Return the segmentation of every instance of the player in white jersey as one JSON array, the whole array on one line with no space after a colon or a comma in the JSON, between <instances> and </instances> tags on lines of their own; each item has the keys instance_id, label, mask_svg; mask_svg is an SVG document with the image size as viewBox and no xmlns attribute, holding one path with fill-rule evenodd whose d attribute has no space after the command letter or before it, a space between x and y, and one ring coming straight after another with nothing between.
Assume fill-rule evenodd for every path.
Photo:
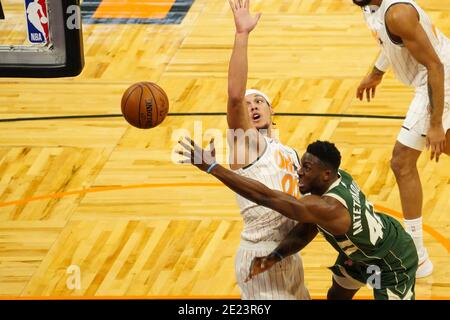
<instances>
[{"instance_id":1,"label":"player in white jersey","mask_svg":"<svg viewBox=\"0 0 450 320\"><path fill-rule=\"evenodd\" d=\"M230 168L240 174L257 180L271 188L286 192L299 197L297 168L299 163L296 152L292 149L283 145L272 137L272 119L273 111L270 99L263 93L257 90L246 90L248 67L247 51L249 34L256 26L261 14L252 17L249 12L249 0L229 0L234 17L236 29L235 41L229 67L227 118L229 129L235 133L228 141L233 152L230 161ZM237 195L238 202L244 222L244 229L241 235L241 243L236 256L235 265L236 278L241 291L241 299L309 299L308 291L304 285L303 268L301 258L298 254L270 272L246 282L247 273L254 257L268 254L284 239L291 229L295 232L299 232L304 227L270 209L258 205ZM240 139L239 135L245 132L246 139Z\"/></svg>"},{"instance_id":2,"label":"player in white jersey","mask_svg":"<svg viewBox=\"0 0 450 320\"><path fill-rule=\"evenodd\" d=\"M419 257L419 267L417 271L417 278L428 276L434 269L423 244L422 227L422 204L423 200L422 189L417 167L417 160L425 146L431 149L431 161L434 157L437 162L442 153L450 155L450 40L434 26L426 13L413 0L353 0L354 3L362 7L366 21L381 48L381 52L371 73L363 79L357 91L357 97L362 100L365 93L368 101L374 97L376 87L380 84L384 73L391 67L399 81L415 88L415 95L412 101L394 147L391 163L399 188L406 229L414 239Z\"/></svg>"}]
</instances>

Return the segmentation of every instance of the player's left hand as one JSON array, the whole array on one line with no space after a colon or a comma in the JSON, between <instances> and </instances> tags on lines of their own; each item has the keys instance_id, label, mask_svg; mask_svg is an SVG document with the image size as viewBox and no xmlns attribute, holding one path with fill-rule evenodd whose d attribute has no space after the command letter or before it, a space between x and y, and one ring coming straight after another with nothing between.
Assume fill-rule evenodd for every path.
<instances>
[{"instance_id":1,"label":"player's left hand","mask_svg":"<svg viewBox=\"0 0 450 320\"><path fill-rule=\"evenodd\" d=\"M252 261L251 265L250 266L249 274L245 280L245 282L247 282L257 275L268 270L269 269L275 264L280 261L278 258L273 255L269 254L268 256L260 257L255 257Z\"/></svg>"},{"instance_id":2,"label":"player's left hand","mask_svg":"<svg viewBox=\"0 0 450 320\"><path fill-rule=\"evenodd\" d=\"M439 160L440 155L444 152L446 143L446 137L444 129L442 125L437 125L439 126L430 126L426 138L426 148L429 149L431 148L431 156L430 158L432 161L435 157L437 163Z\"/></svg>"},{"instance_id":3,"label":"player's left hand","mask_svg":"<svg viewBox=\"0 0 450 320\"><path fill-rule=\"evenodd\" d=\"M185 149L177 151L178 154L182 155L186 158L178 162L181 163L189 163L194 165L203 171L207 171L211 164L216 163L215 154L214 138L212 138L209 144L209 149L205 150L200 147L192 140L188 137L184 137L187 143L182 140L181 139L178 143Z\"/></svg>"},{"instance_id":4,"label":"player's left hand","mask_svg":"<svg viewBox=\"0 0 450 320\"><path fill-rule=\"evenodd\" d=\"M257 13L254 17L249 13L250 0L228 0L229 3L232 10L235 22L236 30L237 33L245 33L249 34L256 26L261 16L261 13Z\"/></svg>"}]
</instances>

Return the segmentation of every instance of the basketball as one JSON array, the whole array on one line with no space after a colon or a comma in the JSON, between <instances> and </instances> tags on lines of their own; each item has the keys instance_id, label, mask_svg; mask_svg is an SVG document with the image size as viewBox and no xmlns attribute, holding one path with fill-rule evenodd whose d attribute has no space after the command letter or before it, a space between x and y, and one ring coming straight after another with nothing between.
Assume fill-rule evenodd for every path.
<instances>
[{"instance_id":1,"label":"basketball","mask_svg":"<svg viewBox=\"0 0 450 320\"><path fill-rule=\"evenodd\" d=\"M135 127L142 129L146 129L155 127L161 123L165 118L169 109L169 103L168 98L163 89L154 83L150 82L140 82L132 85L123 94L121 102L121 110L124 117L128 123Z\"/></svg>"}]
</instances>

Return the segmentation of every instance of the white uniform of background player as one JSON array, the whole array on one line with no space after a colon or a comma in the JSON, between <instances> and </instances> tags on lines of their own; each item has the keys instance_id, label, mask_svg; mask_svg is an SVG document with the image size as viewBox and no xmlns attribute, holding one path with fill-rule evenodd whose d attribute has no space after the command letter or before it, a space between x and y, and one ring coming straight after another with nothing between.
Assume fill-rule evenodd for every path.
<instances>
[{"instance_id":1,"label":"white uniform of background player","mask_svg":"<svg viewBox=\"0 0 450 320\"><path fill-rule=\"evenodd\" d=\"M431 18L412 0L352 0L356 4L362 6L366 21L381 48L381 53L371 74L364 78L357 91L358 98L362 99L365 92L370 102L370 95L374 96L376 86L380 83L384 72L391 66L397 79L407 85L415 88L415 95L412 101L394 147L391 165L399 187L406 229L415 242L419 258L419 267L416 274L417 278L425 277L432 273L433 267L423 243L422 217L423 193L417 168L417 161L428 140L431 150L432 159L436 154L436 161L442 152L450 154L450 137L449 133L450 123L450 40L432 24ZM436 110L442 106L442 87L444 91L444 101L441 127L439 114ZM430 109L430 96L433 96L433 109ZM442 78L442 69L444 83L440 82ZM434 125L430 125L433 117ZM394 35L392 29L396 31Z\"/></svg>"},{"instance_id":2,"label":"white uniform of background player","mask_svg":"<svg viewBox=\"0 0 450 320\"><path fill-rule=\"evenodd\" d=\"M236 27L236 35L228 75L228 93L227 116L228 128L238 136L238 132L245 133L249 137L248 141L258 142L258 146L251 143L246 143L246 139L236 139L232 137L228 139L232 153L230 164L231 169L242 175L255 179L273 189L287 192L294 196L298 196L298 178L297 173L298 159L294 150L284 146L272 137L272 117L273 111L270 100L264 93L256 90L246 90L248 67L247 51L249 34L255 27L259 19L259 14L253 17L249 13L248 0L228 0L232 9ZM243 198L238 196L238 202L244 221L244 229L241 235L241 243L236 256L235 265L236 278L241 292L241 299L309 299L309 295L304 285L303 268L300 256L296 255L288 258L271 270L245 282L250 270L250 265L254 257L268 255L297 223L270 209L255 204Z\"/></svg>"},{"instance_id":3,"label":"white uniform of background player","mask_svg":"<svg viewBox=\"0 0 450 320\"><path fill-rule=\"evenodd\" d=\"M443 123L445 132L450 128L450 115L449 111L450 99L450 40L437 28L433 26L432 22L428 16L414 1L408 0L384 0L379 8L370 6L364 8L365 17L369 28L378 35L382 52L375 65L380 70L386 72L391 66L397 79L407 85L415 88L415 96L409 107L405 120L398 136L398 141L407 146L422 151L425 146L425 139L430 121L430 113L428 109L430 103L427 89L428 79L427 69L417 61L403 45L395 43L390 37L385 26L385 15L388 8L396 3L408 3L416 9L419 15L420 22L435 50L445 67L445 101Z\"/></svg>"}]
</instances>

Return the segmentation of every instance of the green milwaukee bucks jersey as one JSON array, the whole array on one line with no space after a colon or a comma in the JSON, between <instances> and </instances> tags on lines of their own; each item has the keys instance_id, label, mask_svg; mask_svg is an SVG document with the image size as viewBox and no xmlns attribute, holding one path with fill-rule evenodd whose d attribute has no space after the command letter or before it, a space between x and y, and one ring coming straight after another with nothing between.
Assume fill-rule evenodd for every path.
<instances>
[{"instance_id":1,"label":"green milwaukee bucks jersey","mask_svg":"<svg viewBox=\"0 0 450 320\"><path fill-rule=\"evenodd\" d=\"M351 218L351 224L350 228L346 234L341 236L334 236L322 228L318 227L328 242L339 252L344 254L353 260L365 263L378 259L381 259L387 255L390 249L394 247L399 235L399 229L402 229L400 224L393 218L384 214L375 212L372 204L368 202L364 194L350 175L343 170L339 170L340 177L328 190L323 196L333 197L340 202L347 208Z\"/></svg>"}]
</instances>

